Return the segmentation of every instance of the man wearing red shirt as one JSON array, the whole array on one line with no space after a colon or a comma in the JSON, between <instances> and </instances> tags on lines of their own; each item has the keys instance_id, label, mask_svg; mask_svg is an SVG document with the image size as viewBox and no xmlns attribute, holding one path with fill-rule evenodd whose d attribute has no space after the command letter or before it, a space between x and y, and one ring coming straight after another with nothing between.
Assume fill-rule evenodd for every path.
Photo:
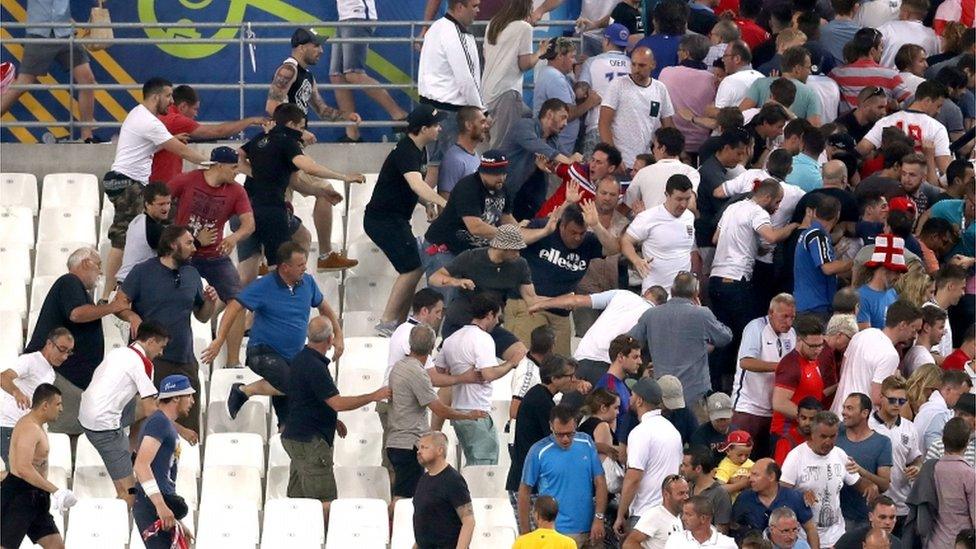
<instances>
[{"instance_id":1,"label":"man wearing red shirt","mask_svg":"<svg viewBox=\"0 0 976 549\"><path fill-rule=\"evenodd\" d=\"M255 226L254 215L245 189L235 181L238 164L238 153L230 147L222 146L212 149L210 159L214 164L206 169L193 171L178 175L169 181L167 185L178 204L174 223L188 227L197 244L190 262L216 291L219 298L226 304L240 292L242 284L238 271L229 257L239 241L253 233ZM240 339L228 346L227 365L239 364ZM240 220L240 227L234 232L224 238L224 228L230 217L237 215ZM232 338L243 338L243 332L231 334Z\"/></svg>"},{"instance_id":2,"label":"man wearing red shirt","mask_svg":"<svg viewBox=\"0 0 976 549\"><path fill-rule=\"evenodd\" d=\"M965 370L966 365L971 363L976 356L976 326L970 325L966 332L962 344L955 351L948 355L941 365L942 369L947 370Z\"/></svg>"},{"instance_id":3,"label":"man wearing red shirt","mask_svg":"<svg viewBox=\"0 0 976 549\"><path fill-rule=\"evenodd\" d=\"M796 333L796 348L782 358L776 368L773 395L773 413L771 432L775 438L779 438L774 447L779 450L779 442L789 439L798 417L798 404L809 396L824 407L827 394L831 394L837 383L836 369L832 350L828 348L823 325L819 318L812 315L803 315L796 319L793 326ZM804 440L800 436L799 443Z\"/></svg>"},{"instance_id":4,"label":"man wearing red shirt","mask_svg":"<svg viewBox=\"0 0 976 549\"><path fill-rule=\"evenodd\" d=\"M767 30L757 24L756 19L759 16L762 6L761 0L742 0L739 5L739 16L734 18L733 22L740 28L741 38L749 47L753 51L761 44L767 41L770 36Z\"/></svg>"},{"instance_id":5,"label":"man wearing red shirt","mask_svg":"<svg viewBox=\"0 0 976 549\"><path fill-rule=\"evenodd\" d=\"M176 137L184 136L198 140L210 140L230 137L239 133L250 125L261 125L264 121L264 117L259 116L246 118L240 121L215 124L201 124L196 121L200 106L200 100L194 89L187 85L180 85L173 89L173 101L166 114L159 117L169 132ZM149 180L167 182L182 172L183 162L179 156L161 148L154 156L151 174Z\"/></svg>"},{"instance_id":6,"label":"man wearing red shirt","mask_svg":"<svg viewBox=\"0 0 976 549\"><path fill-rule=\"evenodd\" d=\"M589 201L595 198L597 185L607 176L616 172L621 162L621 154L617 148L612 145L600 142L596 145L588 164L575 163L571 164L558 164L554 172L562 179L562 183L547 200L536 214L537 218L546 217L565 202L567 197L567 188L572 183L578 184L578 202Z\"/></svg>"}]
</instances>

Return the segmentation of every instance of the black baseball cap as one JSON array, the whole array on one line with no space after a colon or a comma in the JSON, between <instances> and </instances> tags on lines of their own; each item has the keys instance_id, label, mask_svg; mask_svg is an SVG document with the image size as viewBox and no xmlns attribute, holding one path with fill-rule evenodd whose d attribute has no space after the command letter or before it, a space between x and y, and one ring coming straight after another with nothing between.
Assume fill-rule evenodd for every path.
<instances>
[{"instance_id":1,"label":"black baseball cap","mask_svg":"<svg viewBox=\"0 0 976 549\"><path fill-rule=\"evenodd\" d=\"M447 113L436 108L428 104L420 104L414 110L410 112L406 119L408 127L415 128L430 126L440 122L447 117Z\"/></svg>"},{"instance_id":2,"label":"black baseball cap","mask_svg":"<svg viewBox=\"0 0 976 549\"><path fill-rule=\"evenodd\" d=\"M492 175L498 175L507 173L509 162L505 155L499 150L493 149L485 152L482 156L478 170L481 173Z\"/></svg>"},{"instance_id":3,"label":"black baseball cap","mask_svg":"<svg viewBox=\"0 0 976 549\"><path fill-rule=\"evenodd\" d=\"M298 28L294 32L291 38L291 46L294 48L309 43L314 43L317 45L322 45L326 38L319 35L312 29Z\"/></svg>"}]
</instances>

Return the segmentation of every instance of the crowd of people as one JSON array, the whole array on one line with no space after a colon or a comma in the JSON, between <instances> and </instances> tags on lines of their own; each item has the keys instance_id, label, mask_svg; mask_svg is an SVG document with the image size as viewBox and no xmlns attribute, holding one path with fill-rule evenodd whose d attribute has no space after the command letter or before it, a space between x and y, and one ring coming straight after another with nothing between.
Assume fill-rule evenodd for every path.
<instances>
[{"instance_id":1,"label":"crowd of people","mask_svg":"<svg viewBox=\"0 0 976 549\"><path fill-rule=\"evenodd\" d=\"M972 162L976 131L976 41L972 6L957 0L739 2L661 0L644 12L641 1L584 2L575 38L533 39L533 25L559 2L508 1L479 16L480 0L448 0L446 13L425 28L418 69L419 105L408 112L376 89L369 96L407 126L379 170L362 226L398 273L375 332L390 339L382 389L362 395L341 395L328 367L344 353L342 322L308 270L310 236L290 205L291 192L315 197L313 225L320 238L313 270L342 270L358 263L330 247L333 209L343 198L325 179L362 184L363 174L335 172L306 154L308 114L352 123L345 141L359 140L351 95L337 92L338 109L321 99L312 70L323 53L323 37L300 27L271 83L264 115L224 124L198 124L199 99L192 87L152 77L121 128L113 164L101 183L114 208L104 296L92 296L103 266L96 249L78 249L44 301L24 355L0 373L0 452L9 472L3 483L3 547L17 547L25 536L54 548L61 541L47 508L67 509L77 498L46 480L48 446L43 429L88 437L142 532L158 523L146 547L169 547L189 509L174 486L180 439L195 445L200 437L198 360L211 363L226 345L227 367L236 367L247 325L245 364L262 379L233 386L225 400L233 419L253 396L270 395L291 465L287 496L320 499L326 514L337 493L332 467L334 436L347 436L337 413L376 403L394 500L412 497L417 547L467 547L476 525L465 478L449 464L447 430L452 430L467 466L511 463L506 482L523 547L972 548L976 505L976 179ZM333 45L329 78L335 83L369 83L363 67L367 45ZM256 124L264 129L238 149L220 145L204 157L185 138L228 137ZM128 323L132 344L105 354L101 319L111 314ZM207 323L222 309L210 346L194 357L190 316ZM510 380L512 400L505 426L492 417L493 387ZM413 234L411 219L421 205L432 221L424 234ZM522 76L534 70L531 106ZM183 174L183 160L203 166Z\"/></svg>"}]
</instances>

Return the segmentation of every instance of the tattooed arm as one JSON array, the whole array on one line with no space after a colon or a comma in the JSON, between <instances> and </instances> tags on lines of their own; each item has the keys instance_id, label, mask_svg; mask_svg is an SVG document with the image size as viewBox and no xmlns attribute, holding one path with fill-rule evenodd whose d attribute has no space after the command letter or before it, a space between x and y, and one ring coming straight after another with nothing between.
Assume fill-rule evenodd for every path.
<instances>
[{"instance_id":1,"label":"tattooed arm","mask_svg":"<svg viewBox=\"0 0 976 549\"><path fill-rule=\"evenodd\" d=\"M339 121L346 120L359 123L361 119L357 113L345 113L326 104L322 98L316 86L316 88L311 95L310 102L310 106L321 119L331 121Z\"/></svg>"},{"instance_id":2,"label":"tattooed arm","mask_svg":"<svg viewBox=\"0 0 976 549\"><path fill-rule=\"evenodd\" d=\"M287 101L287 93L297 76L297 71L294 65L286 63L280 66L276 71L269 91L265 109L268 115L272 115L277 106Z\"/></svg>"},{"instance_id":3,"label":"tattooed arm","mask_svg":"<svg viewBox=\"0 0 976 549\"><path fill-rule=\"evenodd\" d=\"M457 549L467 549L471 542L473 535L475 524L472 505L470 502L456 508L457 513L462 522L462 527L456 544Z\"/></svg>"}]
</instances>

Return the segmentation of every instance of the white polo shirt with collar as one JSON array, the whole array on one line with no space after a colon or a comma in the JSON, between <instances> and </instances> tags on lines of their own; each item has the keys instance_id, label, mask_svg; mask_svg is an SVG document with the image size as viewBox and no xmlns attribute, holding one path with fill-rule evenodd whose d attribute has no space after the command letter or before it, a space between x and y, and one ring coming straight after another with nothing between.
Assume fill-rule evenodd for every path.
<instances>
[{"instance_id":1,"label":"white polo shirt with collar","mask_svg":"<svg viewBox=\"0 0 976 549\"><path fill-rule=\"evenodd\" d=\"M29 398L32 398L37 387L43 383L54 383L56 375L53 368L41 352L37 352L20 355L9 368L3 368L3 370L11 370L17 374L17 378L13 379L13 384ZM20 419L29 412L29 409L21 409L17 404L15 398L4 390L0 390L0 427L13 428Z\"/></svg>"},{"instance_id":2,"label":"white polo shirt with collar","mask_svg":"<svg viewBox=\"0 0 976 549\"><path fill-rule=\"evenodd\" d=\"M122 427L121 422L123 409L137 393L142 398L151 397L159 393L146 372L142 358L146 351L136 342L132 347L122 347L115 349L106 355L102 363L96 368L89 386L82 394L78 417L81 426L90 431L112 431Z\"/></svg>"},{"instance_id":3,"label":"white polo shirt with collar","mask_svg":"<svg viewBox=\"0 0 976 549\"><path fill-rule=\"evenodd\" d=\"M662 416L661 410L653 410L642 415L639 424L632 429L628 437L627 460L627 468L643 471L643 475L629 510L630 517L639 517L662 502L661 488L664 478L668 475L678 473L683 455L681 435L670 421Z\"/></svg>"},{"instance_id":4,"label":"white polo shirt with collar","mask_svg":"<svg viewBox=\"0 0 976 549\"><path fill-rule=\"evenodd\" d=\"M700 542L692 535L690 531L685 530L673 534L665 545L665 549L691 549L705 547L720 549L734 549L738 547L732 537L724 535L718 532L713 525L711 528L711 536L704 542Z\"/></svg>"}]
</instances>

